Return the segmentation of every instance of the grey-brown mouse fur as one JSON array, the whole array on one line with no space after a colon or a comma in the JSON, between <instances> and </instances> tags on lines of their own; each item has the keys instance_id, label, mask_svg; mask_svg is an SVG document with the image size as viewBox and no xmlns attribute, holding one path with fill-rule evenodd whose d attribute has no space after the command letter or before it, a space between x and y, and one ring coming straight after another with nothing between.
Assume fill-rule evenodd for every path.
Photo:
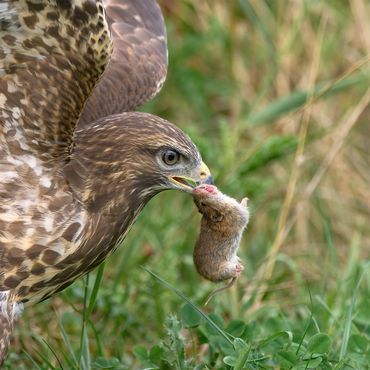
<instances>
[{"instance_id":1,"label":"grey-brown mouse fur","mask_svg":"<svg viewBox=\"0 0 370 370\"><path fill-rule=\"evenodd\" d=\"M225 287L215 290L207 300L207 303L213 295L231 286L244 269L243 265L237 254L242 234L248 223L249 219L249 212L247 206L247 197L240 202L222 193L214 185L200 185L193 190L194 201L199 211L203 216L201 222L200 233L194 249L193 256L195 266L199 274L205 278L213 282L218 282L231 279Z\"/></svg>"}]
</instances>

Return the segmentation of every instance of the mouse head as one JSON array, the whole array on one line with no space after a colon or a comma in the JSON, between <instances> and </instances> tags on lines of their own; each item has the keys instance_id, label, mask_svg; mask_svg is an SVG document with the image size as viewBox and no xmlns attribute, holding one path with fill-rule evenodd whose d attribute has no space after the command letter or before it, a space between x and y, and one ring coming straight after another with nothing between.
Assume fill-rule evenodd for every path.
<instances>
[{"instance_id":1,"label":"mouse head","mask_svg":"<svg viewBox=\"0 0 370 370\"><path fill-rule=\"evenodd\" d=\"M204 217L212 222L233 222L237 225L248 222L248 214L249 216L247 205L248 198L245 198L239 203L234 199L222 193L213 185L204 184L193 189L193 195L195 203L199 211Z\"/></svg>"},{"instance_id":2,"label":"mouse head","mask_svg":"<svg viewBox=\"0 0 370 370\"><path fill-rule=\"evenodd\" d=\"M193 193L194 201L200 213L205 217L213 222L221 222L224 216L221 212L219 203L220 201L220 196L222 193L218 190L216 186L204 184L197 187L193 189Z\"/></svg>"}]
</instances>

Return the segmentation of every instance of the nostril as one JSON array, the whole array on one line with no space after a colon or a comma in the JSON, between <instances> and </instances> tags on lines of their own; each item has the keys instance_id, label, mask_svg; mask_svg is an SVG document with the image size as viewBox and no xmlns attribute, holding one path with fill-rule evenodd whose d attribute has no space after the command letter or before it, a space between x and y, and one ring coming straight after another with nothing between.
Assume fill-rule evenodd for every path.
<instances>
[{"instance_id":1,"label":"nostril","mask_svg":"<svg viewBox=\"0 0 370 370\"><path fill-rule=\"evenodd\" d=\"M201 179L205 178L207 175L207 173L205 172L201 172L200 175Z\"/></svg>"}]
</instances>

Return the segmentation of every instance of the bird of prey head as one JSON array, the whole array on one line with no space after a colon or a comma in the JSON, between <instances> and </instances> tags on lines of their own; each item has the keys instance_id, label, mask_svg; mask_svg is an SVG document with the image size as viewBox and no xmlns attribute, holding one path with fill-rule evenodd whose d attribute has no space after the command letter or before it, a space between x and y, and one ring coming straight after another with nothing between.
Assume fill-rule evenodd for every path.
<instances>
[{"instance_id":1,"label":"bird of prey head","mask_svg":"<svg viewBox=\"0 0 370 370\"><path fill-rule=\"evenodd\" d=\"M129 205L130 209L140 208L152 197L160 191L171 189L175 189L191 193L193 187L201 183L211 183L213 179L208 168L202 160L198 150L191 140L184 132L168 121L146 113L132 113L115 115L105 119L104 126L97 124L75 132L74 146L70 161L65 168L66 177L75 193L84 204L88 204L90 211L109 212L115 213Z\"/></svg>"}]
</instances>

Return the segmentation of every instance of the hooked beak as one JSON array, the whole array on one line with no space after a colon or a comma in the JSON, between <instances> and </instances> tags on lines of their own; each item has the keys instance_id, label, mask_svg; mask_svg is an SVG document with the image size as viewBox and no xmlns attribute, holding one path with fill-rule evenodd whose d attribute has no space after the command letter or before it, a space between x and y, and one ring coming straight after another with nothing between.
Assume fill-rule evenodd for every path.
<instances>
[{"instance_id":1,"label":"hooked beak","mask_svg":"<svg viewBox=\"0 0 370 370\"><path fill-rule=\"evenodd\" d=\"M202 161L200 165L194 172L190 177L180 176L170 176L169 178L170 182L174 184L177 189L182 190L186 192L191 193L194 188L195 187L201 184L214 184L214 180L207 165Z\"/></svg>"}]
</instances>

